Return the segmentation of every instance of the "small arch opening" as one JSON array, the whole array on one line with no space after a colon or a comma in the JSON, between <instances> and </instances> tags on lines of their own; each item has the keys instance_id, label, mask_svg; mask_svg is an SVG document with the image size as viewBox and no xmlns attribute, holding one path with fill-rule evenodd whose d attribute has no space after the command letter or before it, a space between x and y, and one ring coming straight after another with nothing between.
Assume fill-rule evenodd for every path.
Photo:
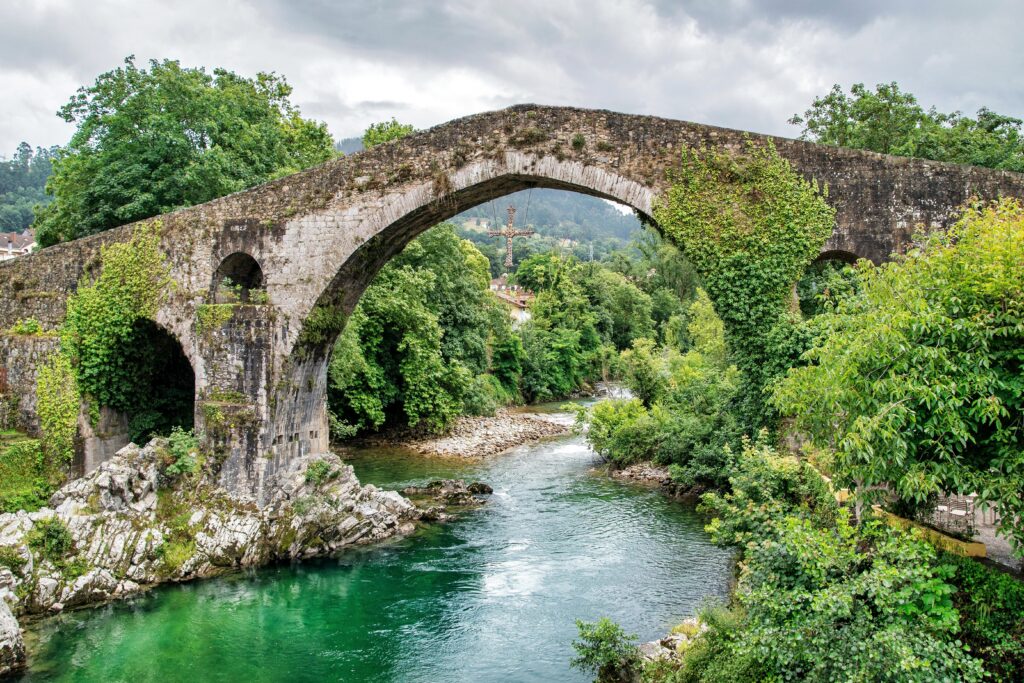
<instances>
[{"instance_id":1,"label":"small arch opening","mask_svg":"<svg viewBox=\"0 0 1024 683\"><path fill-rule=\"evenodd\" d=\"M265 280L262 269L257 261L250 255L243 252L235 252L226 257L221 263L214 276L213 289L213 298L216 303L264 303L265 295Z\"/></svg>"}]
</instances>

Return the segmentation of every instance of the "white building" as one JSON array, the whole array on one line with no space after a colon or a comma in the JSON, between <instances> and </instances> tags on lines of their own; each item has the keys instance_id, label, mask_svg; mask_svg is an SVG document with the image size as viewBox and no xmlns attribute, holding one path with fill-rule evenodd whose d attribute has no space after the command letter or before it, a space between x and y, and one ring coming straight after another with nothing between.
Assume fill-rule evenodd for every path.
<instances>
[{"instance_id":1,"label":"white building","mask_svg":"<svg viewBox=\"0 0 1024 683\"><path fill-rule=\"evenodd\" d=\"M36 241L31 230L24 233L0 233L0 261L12 259L30 253L36 246Z\"/></svg>"},{"instance_id":2,"label":"white building","mask_svg":"<svg viewBox=\"0 0 1024 683\"><path fill-rule=\"evenodd\" d=\"M515 326L530 319L528 307L534 297L533 293L516 285L508 283L506 277L491 279L490 288L496 297L508 306Z\"/></svg>"}]
</instances>

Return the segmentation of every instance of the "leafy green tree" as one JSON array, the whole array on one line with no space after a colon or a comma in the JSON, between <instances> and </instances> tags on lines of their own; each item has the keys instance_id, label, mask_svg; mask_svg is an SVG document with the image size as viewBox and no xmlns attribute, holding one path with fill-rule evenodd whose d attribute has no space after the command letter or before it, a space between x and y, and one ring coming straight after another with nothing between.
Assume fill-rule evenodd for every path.
<instances>
[{"instance_id":1,"label":"leafy green tree","mask_svg":"<svg viewBox=\"0 0 1024 683\"><path fill-rule=\"evenodd\" d=\"M394 117L391 120L372 124L366 129L362 138L363 145L365 149L369 149L377 145L407 136L416 131L412 125L399 123Z\"/></svg>"},{"instance_id":2,"label":"leafy green tree","mask_svg":"<svg viewBox=\"0 0 1024 683\"><path fill-rule=\"evenodd\" d=\"M822 527L792 516L777 524L777 535L747 548L738 599L746 611L746 627L735 648L761 657L767 669L783 680L816 681L856 680L933 681L982 681L982 663L972 657L957 636L960 618L951 601L953 567L936 563L935 550L923 540L879 525L861 534L841 515L834 526Z\"/></svg>"},{"instance_id":3,"label":"leafy green tree","mask_svg":"<svg viewBox=\"0 0 1024 683\"><path fill-rule=\"evenodd\" d=\"M464 367L444 362L441 351L441 329L436 315L426 303L435 278L432 272L406 266L384 268L364 294L335 347L329 371L332 407L339 419L360 429L377 429L390 419L416 426L421 423L431 431L441 431L460 413L462 389L471 376Z\"/></svg>"},{"instance_id":4,"label":"leafy green tree","mask_svg":"<svg viewBox=\"0 0 1024 683\"><path fill-rule=\"evenodd\" d=\"M37 237L44 246L94 233L186 206L201 203L321 163L333 156L332 139L324 124L304 119L289 100L292 90L283 77L260 72L253 80L219 68L209 74L203 69L183 68L176 60L152 61L148 70L138 68L130 56L124 66L100 75L92 86L82 88L59 112L60 117L78 127L69 144L58 151L47 190L55 200L36 214Z\"/></svg>"},{"instance_id":5,"label":"leafy green tree","mask_svg":"<svg viewBox=\"0 0 1024 683\"><path fill-rule=\"evenodd\" d=\"M821 446L833 449L842 483L854 486L859 507L883 490L920 505L940 492L975 493L1001 511L1001 531L1024 549L1024 504L1019 493L1024 487L1024 344L1024 208L1013 199L989 205L969 208L954 228L922 238L921 246L894 262L876 268L865 262L858 267L858 286L812 322L818 341L806 355L809 365L791 371L775 390L774 402Z\"/></svg>"},{"instance_id":6,"label":"leafy green tree","mask_svg":"<svg viewBox=\"0 0 1024 683\"><path fill-rule=\"evenodd\" d=\"M624 381L633 394L648 408L665 395L670 381L670 369L652 339L638 339L633 342L633 346L621 353L620 360Z\"/></svg>"},{"instance_id":7,"label":"leafy green tree","mask_svg":"<svg viewBox=\"0 0 1024 683\"><path fill-rule=\"evenodd\" d=\"M581 270L583 275L582 288L591 304L591 309L596 317L596 327L601 339L611 344L619 351L626 349L637 339L654 337L651 297L620 274L594 264L589 264Z\"/></svg>"},{"instance_id":8,"label":"leafy green tree","mask_svg":"<svg viewBox=\"0 0 1024 683\"><path fill-rule=\"evenodd\" d=\"M687 487L724 486L731 462L727 445L739 443L739 426L736 416L736 399L739 386L738 369L728 363L722 322L717 317L706 294L700 290L688 310L689 336L695 342L685 354L670 346L659 348L649 339L637 340L631 349L622 352L619 364L624 382L637 398L626 401L605 401L589 409L581 408L577 416L577 426L588 425L587 438L595 450L618 466L624 466L642 459L668 465L674 480Z\"/></svg>"},{"instance_id":9,"label":"leafy green tree","mask_svg":"<svg viewBox=\"0 0 1024 683\"><path fill-rule=\"evenodd\" d=\"M12 158L8 160L0 160L0 231L21 232L32 225L34 206L46 203L51 199L45 194L45 186L52 169L52 160L57 148L45 149L37 147L34 151L27 143L22 142Z\"/></svg>"},{"instance_id":10,"label":"leafy green tree","mask_svg":"<svg viewBox=\"0 0 1024 683\"><path fill-rule=\"evenodd\" d=\"M485 414L517 399L519 375L523 360L522 344L513 334L507 310L490 294L487 261L473 245L457 237L451 224L441 224L425 232L383 268L365 293L335 347L329 371L334 436L341 438L359 430L378 429L386 423L421 425L440 432L462 413Z\"/></svg>"},{"instance_id":11,"label":"leafy green tree","mask_svg":"<svg viewBox=\"0 0 1024 683\"><path fill-rule=\"evenodd\" d=\"M820 143L892 154L983 166L1007 170L1024 171L1024 141L1021 136L1021 119L998 114L984 107L979 110L976 118L967 117L957 112L947 114L938 112L934 107L926 111L912 94L901 91L896 82L876 85L873 92L860 83L852 85L849 96L836 84L826 96L815 98L811 107L802 115L794 115L788 122L803 127L801 138Z\"/></svg>"},{"instance_id":12,"label":"leafy green tree","mask_svg":"<svg viewBox=\"0 0 1024 683\"><path fill-rule=\"evenodd\" d=\"M636 646L636 635L629 634L620 626L604 616L593 623L577 620L576 624L580 638L572 643L577 655L571 662L571 667L593 672L598 683L615 683L633 680L633 675L639 664L639 658Z\"/></svg>"},{"instance_id":13,"label":"leafy green tree","mask_svg":"<svg viewBox=\"0 0 1024 683\"><path fill-rule=\"evenodd\" d=\"M510 335L507 312L489 291L489 268L486 258L470 243L457 237L453 225L447 223L433 227L411 243L390 262L395 267L408 266L416 270L427 270L433 273L434 278L428 304L436 315L443 332L441 343L442 353L446 361L457 360L463 363L475 374L486 372L488 368L488 338L496 331L503 336Z\"/></svg>"}]
</instances>

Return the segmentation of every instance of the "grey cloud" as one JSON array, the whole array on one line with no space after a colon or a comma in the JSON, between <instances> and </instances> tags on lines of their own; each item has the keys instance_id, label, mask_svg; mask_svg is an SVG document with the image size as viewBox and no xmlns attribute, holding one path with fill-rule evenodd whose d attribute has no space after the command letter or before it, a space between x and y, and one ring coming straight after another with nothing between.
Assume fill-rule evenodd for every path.
<instances>
[{"instance_id":1,"label":"grey cloud","mask_svg":"<svg viewBox=\"0 0 1024 683\"><path fill-rule=\"evenodd\" d=\"M993 0L980 6L949 0L922 3L911 0L864 0L839 3L810 0L616 0L418 1L241 0L223 5L202 0L180 0L173 6L153 0L48 3L42 11L25 0L0 8L0 87L19 89L19 97L0 100L0 153L23 139L51 145L56 125L38 125L72 94L75 84L86 83L133 51L141 59L176 56L189 65L223 66L247 74L270 69L286 75L294 87L293 99L306 115L327 121L338 138L359 133L368 123L394 115L423 127L459 115L525 101L606 108L680 118L777 134L796 135L785 120L835 83L897 81L926 104L972 112L983 104L1009 114L1024 115L1024 56L1017 46L1017 27L1024 22L1024 7L1010 0Z\"/></svg>"}]
</instances>

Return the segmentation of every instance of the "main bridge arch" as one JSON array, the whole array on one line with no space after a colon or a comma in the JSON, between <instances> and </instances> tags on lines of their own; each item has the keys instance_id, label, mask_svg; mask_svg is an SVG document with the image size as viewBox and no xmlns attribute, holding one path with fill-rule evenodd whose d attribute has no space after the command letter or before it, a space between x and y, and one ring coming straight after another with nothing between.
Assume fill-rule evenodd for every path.
<instances>
[{"instance_id":1,"label":"main bridge arch","mask_svg":"<svg viewBox=\"0 0 1024 683\"><path fill-rule=\"evenodd\" d=\"M740 150L747 140L766 142L764 136L667 119L570 108L523 106L468 117L227 197L159 217L163 247L177 286L162 305L156 320L178 337L196 371L196 425L225 457L221 478L228 489L262 498L277 473L328 447L325 400L326 364L330 346L366 286L384 263L424 229L472 206L527 187L562 188L612 199L648 215L666 185L666 171L679 163L682 152L694 148ZM882 261L908 243L915 228L945 226L968 197L1024 196L1024 175L888 156L775 138L776 148L803 175L829 185L829 201L836 209L836 227L824 250ZM64 301L103 244L129 240L131 225L0 264L0 290L18 294L0 298L0 330L21 318L35 317L52 329L63 319ZM212 286L228 257L256 262L261 272L259 299L219 304ZM0 343L0 362L11 358Z\"/></svg>"}]
</instances>

